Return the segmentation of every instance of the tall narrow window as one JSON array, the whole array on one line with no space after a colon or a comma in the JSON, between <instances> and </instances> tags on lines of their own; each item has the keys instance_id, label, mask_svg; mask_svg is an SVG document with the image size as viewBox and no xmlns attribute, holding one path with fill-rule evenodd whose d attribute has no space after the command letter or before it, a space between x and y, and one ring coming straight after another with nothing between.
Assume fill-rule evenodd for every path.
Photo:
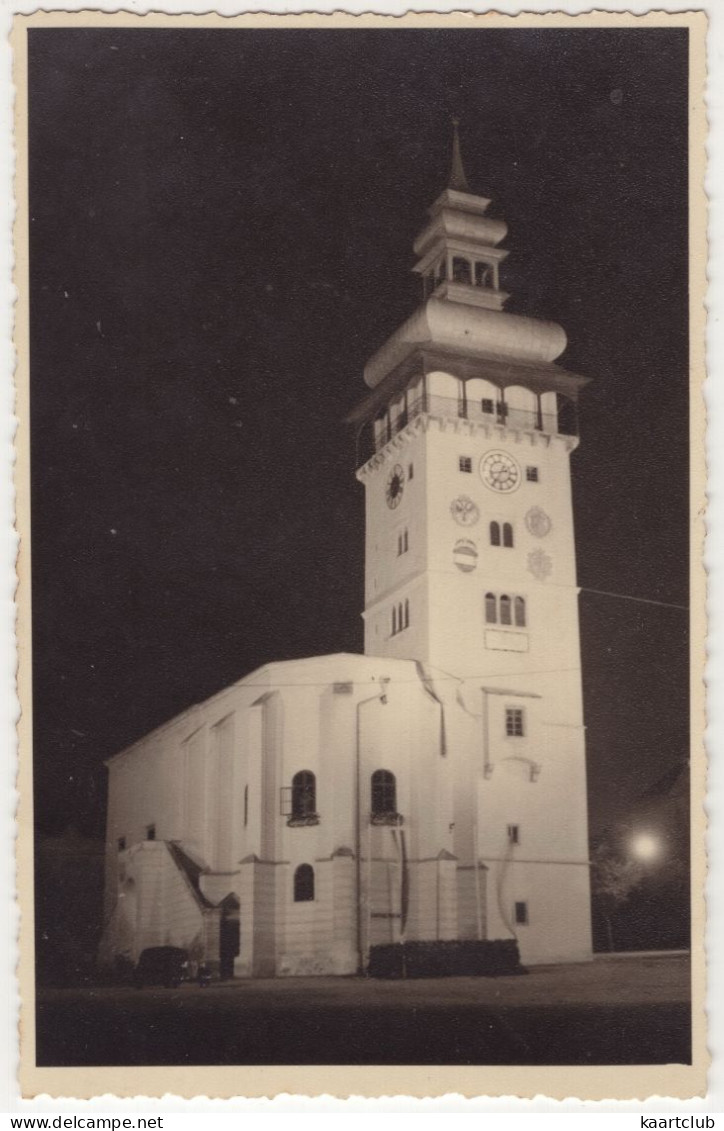
<instances>
[{"instance_id":1,"label":"tall narrow window","mask_svg":"<svg viewBox=\"0 0 724 1131\"><path fill-rule=\"evenodd\" d=\"M498 522L491 522L489 527L490 535L490 544L493 546L501 546L501 537L500 526Z\"/></svg>"},{"instance_id":2,"label":"tall narrow window","mask_svg":"<svg viewBox=\"0 0 724 1131\"><path fill-rule=\"evenodd\" d=\"M315 895L315 882L314 871L311 865L307 864L302 864L297 867L294 873L294 902L314 901Z\"/></svg>"},{"instance_id":3,"label":"tall narrow window","mask_svg":"<svg viewBox=\"0 0 724 1131\"><path fill-rule=\"evenodd\" d=\"M516 824L509 824L507 827L507 836L509 843L516 845L520 844L520 827Z\"/></svg>"},{"instance_id":4,"label":"tall narrow window","mask_svg":"<svg viewBox=\"0 0 724 1131\"><path fill-rule=\"evenodd\" d=\"M512 548L514 544L513 533L513 526L509 523L503 523L503 547Z\"/></svg>"},{"instance_id":5,"label":"tall narrow window","mask_svg":"<svg viewBox=\"0 0 724 1131\"><path fill-rule=\"evenodd\" d=\"M492 593L488 592L485 596L485 617L486 623L494 624L497 623L497 603L496 596Z\"/></svg>"},{"instance_id":6,"label":"tall narrow window","mask_svg":"<svg viewBox=\"0 0 724 1131\"><path fill-rule=\"evenodd\" d=\"M403 553L407 552L409 548L409 544L408 531L406 528L403 533Z\"/></svg>"},{"instance_id":7,"label":"tall narrow window","mask_svg":"<svg viewBox=\"0 0 724 1131\"><path fill-rule=\"evenodd\" d=\"M373 816L379 816L395 814L397 810L396 789L396 780L394 774L386 770L377 770L371 776L371 807Z\"/></svg>"},{"instance_id":8,"label":"tall narrow window","mask_svg":"<svg viewBox=\"0 0 724 1131\"><path fill-rule=\"evenodd\" d=\"M248 823L248 816L249 788L248 784L246 784L244 790L244 827L247 827Z\"/></svg>"},{"instance_id":9,"label":"tall narrow window","mask_svg":"<svg viewBox=\"0 0 724 1131\"><path fill-rule=\"evenodd\" d=\"M517 708L507 707L505 713L505 728L507 737L524 737L524 721L522 708Z\"/></svg>"},{"instance_id":10,"label":"tall narrow window","mask_svg":"<svg viewBox=\"0 0 724 1131\"><path fill-rule=\"evenodd\" d=\"M404 626L406 629L409 625L409 600L405 598L404 607Z\"/></svg>"},{"instance_id":11,"label":"tall narrow window","mask_svg":"<svg viewBox=\"0 0 724 1131\"><path fill-rule=\"evenodd\" d=\"M118 838L117 843L117 848L119 852L120 852L126 849L126 838L122 836Z\"/></svg>"},{"instance_id":12,"label":"tall narrow window","mask_svg":"<svg viewBox=\"0 0 724 1131\"><path fill-rule=\"evenodd\" d=\"M511 598L507 595L502 595L500 598L500 623L504 625L512 625L511 604Z\"/></svg>"},{"instance_id":13,"label":"tall narrow window","mask_svg":"<svg viewBox=\"0 0 724 1131\"><path fill-rule=\"evenodd\" d=\"M521 597L515 597L514 602L514 619L516 627L526 627L526 613L525 600Z\"/></svg>"},{"instance_id":14,"label":"tall narrow window","mask_svg":"<svg viewBox=\"0 0 724 1131\"><path fill-rule=\"evenodd\" d=\"M392 635L396 634L398 630L397 621L397 607L393 605L391 614L392 620Z\"/></svg>"},{"instance_id":15,"label":"tall narrow window","mask_svg":"<svg viewBox=\"0 0 724 1131\"><path fill-rule=\"evenodd\" d=\"M303 770L295 774L292 780L292 797L291 814L293 818L309 817L316 815L316 782L315 775L310 771Z\"/></svg>"},{"instance_id":16,"label":"tall narrow window","mask_svg":"<svg viewBox=\"0 0 724 1131\"><path fill-rule=\"evenodd\" d=\"M145 839L149 841L154 841L156 838L156 824L151 824L146 827L146 835Z\"/></svg>"}]
</instances>

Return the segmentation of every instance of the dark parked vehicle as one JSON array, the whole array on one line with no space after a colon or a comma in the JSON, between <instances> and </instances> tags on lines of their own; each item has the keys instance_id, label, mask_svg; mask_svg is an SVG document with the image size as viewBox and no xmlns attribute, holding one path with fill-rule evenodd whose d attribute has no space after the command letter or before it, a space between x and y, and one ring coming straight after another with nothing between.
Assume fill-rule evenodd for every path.
<instances>
[{"instance_id":1,"label":"dark parked vehicle","mask_svg":"<svg viewBox=\"0 0 724 1131\"><path fill-rule=\"evenodd\" d=\"M160 946L145 949L141 954L134 973L134 982L137 987L141 988L146 985L162 985L168 988L177 988L187 974L188 966L188 952L181 948L170 946Z\"/></svg>"}]
</instances>

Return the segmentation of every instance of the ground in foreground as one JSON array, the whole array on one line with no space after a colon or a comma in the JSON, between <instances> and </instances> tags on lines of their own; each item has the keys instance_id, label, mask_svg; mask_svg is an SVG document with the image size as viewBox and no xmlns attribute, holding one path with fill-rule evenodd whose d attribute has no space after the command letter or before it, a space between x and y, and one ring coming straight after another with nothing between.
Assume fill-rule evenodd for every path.
<instances>
[{"instance_id":1,"label":"ground in foreground","mask_svg":"<svg viewBox=\"0 0 724 1131\"><path fill-rule=\"evenodd\" d=\"M691 1062L690 974L688 956L681 954L619 956L578 965L536 967L519 977L377 981L353 978L303 978L225 982L204 989L192 984L177 989L110 987L37 991L37 1064L43 1066L110 1065L383 1064L525 1065L540 1064L577 1065Z\"/></svg>"}]
</instances>

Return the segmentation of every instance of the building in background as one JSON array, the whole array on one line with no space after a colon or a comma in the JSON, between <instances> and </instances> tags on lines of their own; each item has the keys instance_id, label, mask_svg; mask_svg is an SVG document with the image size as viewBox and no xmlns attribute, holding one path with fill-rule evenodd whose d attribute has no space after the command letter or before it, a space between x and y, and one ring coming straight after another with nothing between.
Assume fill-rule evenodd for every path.
<instances>
[{"instance_id":1,"label":"building in background","mask_svg":"<svg viewBox=\"0 0 724 1131\"><path fill-rule=\"evenodd\" d=\"M223 975L346 974L366 971L377 949L391 944L516 941L523 963L586 960L591 953L586 784L570 458L577 445L577 398L585 379L554 364L567 343L561 326L506 312L500 276L506 225L487 216L489 201L470 192L455 138L450 184L432 206L429 221L415 243L424 301L369 361L364 376L370 392L349 418L358 431L358 477L366 489L365 656L334 655L270 664L166 724L109 761L104 961L136 960L146 947L180 945Z\"/></svg>"}]
</instances>

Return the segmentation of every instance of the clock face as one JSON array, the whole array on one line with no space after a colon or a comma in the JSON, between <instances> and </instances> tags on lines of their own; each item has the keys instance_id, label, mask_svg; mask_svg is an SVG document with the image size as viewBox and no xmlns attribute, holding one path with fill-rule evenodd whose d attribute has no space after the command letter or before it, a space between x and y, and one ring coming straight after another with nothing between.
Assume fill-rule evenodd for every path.
<instances>
[{"instance_id":1,"label":"clock face","mask_svg":"<svg viewBox=\"0 0 724 1131\"><path fill-rule=\"evenodd\" d=\"M404 489L404 471L401 465L398 464L393 467L388 476L386 486L386 501L388 506L392 509L396 508L401 501Z\"/></svg>"},{"instance_id":2,"label":"clock face","mask_svg":"<svg viewBox=\"0 0 724 1131\"><path fill-rule=\"evenodd\" d=\"M453 517L457 523L463 526L471 526L478 522L479 516L479 509L475 503L471 499L466 496L459 496L451 503L450 510Z\"/></svg>"},{"instance_id":3,"label":"clock face","mask_svg":"<svg viewBox=\"0 0 724 1131\"><path fill-rule=\"evenodd\" d=\"M521 481L521 473L518 464L507 452L500 450L489 450L481 459L479 469L481 478L486 486L501 493L509 493L517 489Z\"/></svg>"}]
</instances>

